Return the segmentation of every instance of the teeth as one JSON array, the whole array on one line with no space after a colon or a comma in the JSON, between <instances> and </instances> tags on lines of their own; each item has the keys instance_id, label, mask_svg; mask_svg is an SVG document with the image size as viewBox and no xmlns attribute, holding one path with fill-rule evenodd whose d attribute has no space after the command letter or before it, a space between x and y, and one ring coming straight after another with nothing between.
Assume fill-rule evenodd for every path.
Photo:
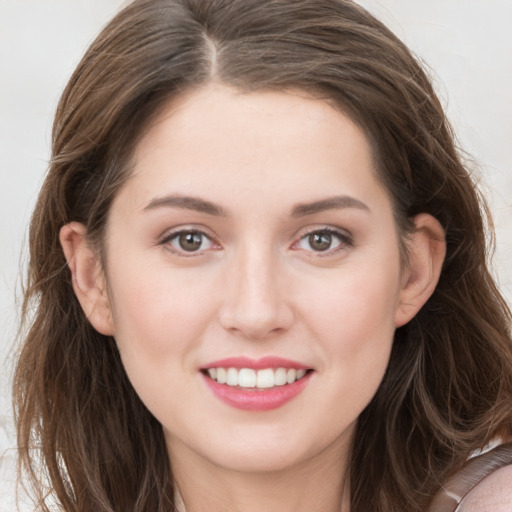
<instances>
[{"instance_id":1,"label":"teeth","mask_svg":"<svg viewBox=\"0 0 512 512\"><path fill-rule=\"evenodd\" d=\"M227 374L226 369L222 368L217 368L216 370L217 376L216 378L217 382L222 383L220 384L225 384L227 380Z\"/></svg>"},{"instance_id":2,"label":"teeth","mask_svg":"<svg viewBox=\"0 0 512 512\"><path fill-rule=\"evenodd\" d=\"M243 368L238 373L238 385L241 387L252 388L256 387L257 383L257 375L255 370L251 369Z\"/></svg>"},{"instance_id":3,"label":"teeth","mask_svg":"<svg viewBox=\"0 0 512 512\"><path fill-rule=\"evenodd\" d=\"M228 368L227 371L227 377L226 384L230 386L237 386L238 384L238 371L234 368Z\"/></svg>"},{"instance_id":4,"label":"teeth","mask_svg":"<svg viewBox=\"0 0 512 512\"><path fill-rule=\"evenodd\" d=\"M278 368L275 373L275 385L285 385L287 382L287 372L285 368Z\"/></svg>"},{"instance_id":5,"label":"teeth","mask_svg":"<svg viewBox=\"0 0 512 512\"><path fill-rule=\"evenodd\" d=\"M269 368L258 370L247 368L243 368L239 369L230 367L232 368L210 368L206 371L211 378L219 383L235 387L250 388L267 389L292 383L302 378L306 375L306 370L302 369L301 370L281 368Z\"/></svg>"},{"instance_id":6,"label":"teeth","mask_svg":"<svg viewBox=\"0 0 512 512\"><path fill-rule=\"evenodd\" d=\"M257 388L270 388L274 387L275 383L274 369L269 368L269 369L258 370L257 375Z\"/></svg>"}]
</instances>

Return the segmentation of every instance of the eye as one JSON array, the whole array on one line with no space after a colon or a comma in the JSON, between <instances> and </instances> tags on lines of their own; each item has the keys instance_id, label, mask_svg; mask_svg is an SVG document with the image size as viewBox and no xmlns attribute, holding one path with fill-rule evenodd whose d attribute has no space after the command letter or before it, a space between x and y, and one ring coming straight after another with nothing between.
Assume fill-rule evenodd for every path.
<instances>
[{"instance_id":1,"label":"eye","mask_svg":"<svg viewBox=\"0 0 512 512\"><path fill-rule=\"evenodd\" d=\"M180 230L180 231L172 233L162 240L161 244L169 247L171 251L178 253L187 253L191 255L210 249L215 248L214 242L203 232L196 230Z\"/></svg>"},{"instance_id":2,"label":"eye","mask_svg":"<svg viewBox=\"0 0 512 512\"><path fill-rule=\"evenodd\" d=\"M300 239L296 244L296 248L308 251L322 253L333 252L352 245L352 241L349 235L330 229L320 229L308 233Z\"/></svg>"}]
</instances>

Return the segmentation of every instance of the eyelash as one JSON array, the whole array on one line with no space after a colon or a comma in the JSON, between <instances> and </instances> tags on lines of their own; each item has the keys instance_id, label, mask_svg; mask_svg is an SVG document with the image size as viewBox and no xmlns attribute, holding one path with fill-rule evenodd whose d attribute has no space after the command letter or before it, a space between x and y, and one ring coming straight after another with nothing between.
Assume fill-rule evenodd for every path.
<instances>
[{"instance_id":1,"label":"eyelash","mask_svg":"<svg viewBox=\"0 0 512 512\"><path fill-rule=\"evenodd\" d=\"M291 248L295 250L301 250L299 244L313 235L327 235L331 238L338 238L339 244L335 247L324 250L302 249L306 252L310 252L316 255L315 257L325 257L330 256L353 246L353 239L348 233L328 227L316 228L309 231L304 234L296 241L292 244ZM172 242L182 236L193 235L199 235L201 238L201 247L207 239L214 247L213 250L218 250L222 247L212 239L213 238L200 229L189 228L191 229L180 229L167 234L159 243L159 245L166 246L168 250L181 257L193 257L201 255L210 248L194 251L187 251L186 249L174 247Z\"/></svg>"},{"instance_id":2,"label":"eyelash","mask_svg":"<svg viewBox=\"0 0 512 512\"><path fill-rule=\"evenodd\" d=\"M321 228L316 228L307 232L298 239L291 247L296 247L303 241L314 235L327 235L332 238L337 238L340 242L336 247L327 249L324 251L306 250L307 252L311 252L315 254L315 257L328 257L353 246L353 238L346 232L328 227Z\"/></svg>"},{"instance_id":3,"label":"eyelash","mask_svg":"<svg viewBox=\"0 0 512 512\"><path fill-rule=\"evenodd\" d=\"M201 255L207 249L203 249L198 251L187 251L186 249L174 247L172 244L173 241L184 235L199 235L201 238L201 247L206 239L214 246L219 246L213 250L218 250L222 247L211 239L213 238L200 229L188 228L190 229L179 229L168 234L159 242L159 245L166 246L169 251L181 257L192 257Z\"/></svg>"}]
</instances>

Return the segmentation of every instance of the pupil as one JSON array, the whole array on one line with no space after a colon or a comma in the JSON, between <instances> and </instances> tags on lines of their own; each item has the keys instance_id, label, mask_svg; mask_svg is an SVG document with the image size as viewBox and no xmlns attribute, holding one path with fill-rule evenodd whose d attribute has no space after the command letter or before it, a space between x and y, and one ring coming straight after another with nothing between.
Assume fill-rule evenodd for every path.
<instances>
[{"instance_id":1,"label":"pupil","mask_svg":"<svg viewBox=\"0 0 512 512\"><path fill-rule=\"evenodd\" d=\"M310 235L309 236L309 242L311 247L315 250L320 251L324 251L330 248L332 240L332 236L327 233L315 233Z\"/></svg>"},{"instance_id":2,"label":"pupil","mask_svg":"<svg viewBox=\"0 0 512 512\"><path fill-rule=\"evenodd\" d=\"M179 243L181 248L186 251L194 251L198 250L201 246L202 242L202 237L199 233L189 232L180 234L179 239Z\"/></svg>"}]
</instances>

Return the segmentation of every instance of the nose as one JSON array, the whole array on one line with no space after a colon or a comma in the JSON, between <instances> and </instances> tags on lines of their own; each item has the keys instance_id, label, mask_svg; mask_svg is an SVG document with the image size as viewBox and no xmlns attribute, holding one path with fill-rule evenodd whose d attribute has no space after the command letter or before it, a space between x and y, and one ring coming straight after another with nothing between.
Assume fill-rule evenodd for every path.
<instances>
[{"instance_id":1,"label":"nose","mask_svg":"<svg viewBox=\"0 0 512 512\"><path fill-rule=\"evenodd\" d=\"M234 259L227 270L227 275L222 292L223 298L220 310L220 322L224 329L252 340L260 340L288 330L294 321L294 313L287 293L285 277L278 258L255 248L250 250L241 251Z\"/></svg>"}]
</instances>

